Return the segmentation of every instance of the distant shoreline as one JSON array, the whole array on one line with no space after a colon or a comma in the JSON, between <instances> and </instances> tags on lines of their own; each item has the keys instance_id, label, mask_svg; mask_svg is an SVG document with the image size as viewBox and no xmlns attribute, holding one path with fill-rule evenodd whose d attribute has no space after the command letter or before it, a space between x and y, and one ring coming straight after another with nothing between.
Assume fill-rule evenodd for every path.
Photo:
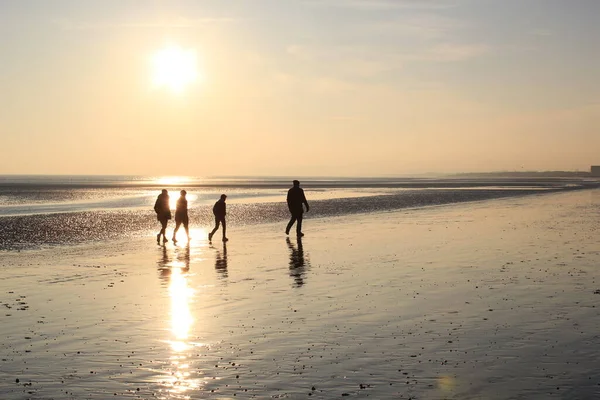
<instances>
[{"instance_id":1,"label":"distant shoreline","mask_svg":"<svg viewBox=\"0 0 600 400\"><path fill-rule=\"evenodd\" d=\"M309 175L212 175L209 176L168 174L162 175L114 174L50 174L26 173L22 174L0 173L0 183L4 180L18 180L22 179L37 180L58 180L71 179L112 180L137 181L141 182L158 180L164 178L183 178L193 180L206 180L211 181L216 180L220 181L227 180L235 181L240 180L290 180L294 179L315 180L330 180L348 181L402 179L441 179L457 177L516 177L587 177L592 176L591 171L547 170L528 170L526 171L491 171L469 172L430 172L406 174L387 174L363 176Z\"/></svg>"},{"instance_id":2,"label":"distant shoreline","mask_svg":"<svg viewBox=\"0 0 600 400\"><path fill-rule=\"evenodd\" d=\"M546 177L551 178L580 178L593 177L590 171L516 171L512 172L485 172L461 173L446 175L449 177L489 177L506 178L517 177L540 178Z\"/></svg>"},{"instance_id":3,"label":"distant shoreline","mask_svg":"<svg viewBox=\"0 0 600 400\"><path fill-rule=\"evenodd\" d=\"M529 186L540 187L551 187L567 183L590 184L589 179L597 180L588 172L566 171L543 171L541 172L505 172L463 173L431 176L395 177L298 177L304 188L458 188L502 186L507 187ZM144 176L113 175L0 175L0 188L68 189L87 188L160 188L221 188L226 189L243 188L277 189L290 187L292 177L213 177L209 178L197 177L174 177L164 178Z\"/></svg>"}]
</instances>

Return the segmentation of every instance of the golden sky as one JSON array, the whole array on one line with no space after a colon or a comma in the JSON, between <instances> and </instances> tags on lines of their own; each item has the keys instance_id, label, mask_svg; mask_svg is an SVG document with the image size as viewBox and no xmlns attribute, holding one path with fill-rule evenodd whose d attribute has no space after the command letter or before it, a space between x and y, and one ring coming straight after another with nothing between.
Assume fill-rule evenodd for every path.
<instances>
[{"instance_id":1,"label":"golden sky","mask_svg":"<svg viewBox=\"0 0 600 400\"><path fill-rule=\"evenodd\" d=\"M255 0L157 1L139 2L110 0L99 2L26 0L0 3L0 134L0 174L122 174L220 176L227 175L366 176L504 170L587 170L591 164L600 164L600 83L597 78L600 62L600 28L595 20L600 13L600 2L589 0L570 2L555 0L506 1L454 0Z\"/></svg>"}]
</instances>

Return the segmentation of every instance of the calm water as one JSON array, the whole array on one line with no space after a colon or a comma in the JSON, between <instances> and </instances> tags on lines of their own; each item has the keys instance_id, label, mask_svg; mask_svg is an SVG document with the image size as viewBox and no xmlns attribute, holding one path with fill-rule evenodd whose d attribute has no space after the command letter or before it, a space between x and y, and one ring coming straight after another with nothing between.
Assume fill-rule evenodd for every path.
<instances>
[{"instance_id":1,"label":"calm water","mask_svg":"<svg viewBox=\"0 0 600 400\"><path fill-rule=\"evenodd\" d=\"M228 195L230 227L279 221L288 218L285 197L292 178L242 178L212 179L181 177L167 178L122 176L0 176L0 250L37 248L47 246L72 244L134 236L149 235L157 228L152 205L161 188L169 188L173 208L180 189L187 189L192 226L209 226L212 222L211 206L223 192ZM359 179L339 178L301 179L312 209L307 218L344 215L429 206L512 196L528 195L551 191L581 189L596 184L582 180L558 179L488 179L363 178Z\"/></svg>"}]
</instances>

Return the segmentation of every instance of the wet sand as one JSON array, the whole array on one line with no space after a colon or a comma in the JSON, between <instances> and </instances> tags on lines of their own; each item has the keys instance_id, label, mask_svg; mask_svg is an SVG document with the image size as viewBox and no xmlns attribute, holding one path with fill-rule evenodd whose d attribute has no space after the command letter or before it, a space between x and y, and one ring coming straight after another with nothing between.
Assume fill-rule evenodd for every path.
<instances>
[{"instance_id":1,"label":"wet sand","mask_svg":"<svg viewBox=\"0 0 600 400\"><path fill-rule=\"evenodd\" d=\"M121 191L115 191L111 202L97 203L87 201L71 203L67 202L35 205L31 204L4 207L0 205L0 250L28 250L45 248L53 246L68 246L93 242L137 238L147 235L157 224L153 206L157 193L145 191L146 196L129 198ZM588 182L548 186L540 182L540 187L482 187L474 189L467 186L458 188L390 189L306 190L313 212L321 218L357 214L373 213L464 202L469 202L508 197L519 197L544 193L589 189L591 187L599 187L598 183ZM228 193L228 220L231 225L238 227L288 221L289 214L285 201L286 191L261 193L257 191L252 194ZM192 226L205 226L215 223L211 208L219 194L191 193L187 194L190 199L189 219ZM73 198L90 196L84 191L76 190L61 194ZM177 196L171 195L171 208L174 213ZM55 192L38 194L40 198L53 197ZM14 196L25 201L26 196ZM4 198L0 192L0 203Z\"/></svg>"},{"instance_id":2,"label":"wet sand","mask_svg":"<svg viewBox=\"0 0 600 400\"><path fill-rule=\"evenodd\" d=\"M249 398L499 399L594 398L600 396L600 374L596 366L600 351L599 316L600 286L600 190L584 190L342 217L308 218L305 222L306 237L300 243L282 233L286 223L230 227L227 247L215 240L211 246L205 238L208 227L192 230L192 244L157 246L151 231L143 238L31 251L0 253L0 399L77 399L136 398L152 399Z\"/></svg>"}]
</instances>

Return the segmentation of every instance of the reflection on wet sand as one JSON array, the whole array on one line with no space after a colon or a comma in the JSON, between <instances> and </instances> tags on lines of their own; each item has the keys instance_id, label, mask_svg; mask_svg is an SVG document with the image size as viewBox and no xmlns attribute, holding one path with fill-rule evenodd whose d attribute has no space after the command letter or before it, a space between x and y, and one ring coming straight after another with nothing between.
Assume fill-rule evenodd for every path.
<instances>
[{"instance_id":1,"label":"reflection on wet sand","mask_svg":"<svg viewBox=\"0 0 600 400\"><path fill-rule=\"evenodd\" d=\"M222 251L217 250L216 255L215 266L215 270L219 273L222 278L228 278L228 269L227 250L227 246L225 242L223 242L223 246Z\"/></svg>"},{"instance_id":2,"label":"reflection on wet sand","mask_svg":"<svg viewBox=\"0 0 600 400\"><path fill-rule=\"evenodd\" d=\"M285 239L290 252L290 260L289 265L290 275L294 280L294 287L301 287L305 283L304 281L306 273L306 269L310 266L310 261L309 263L308 257L305 257L303 249L302 241L301 237L297 237L297 247L293 244L289 237Z\"/></svg>"},{"instance_id":3,"label":"reflection on wet sand","mask_svg":"<svg viewBox=\"0 0 600 400\"><path fill-rule=\"evenodd\" d=\"M184 247L176 247L172 249L163 244L160 248L160 256L157 264L160 277L164 285L169 285L170 278L174 270L178 269L182 272L189 273L191 256L190 255L190 245L188 244Z\"/></svg>"},{"instance_id":4,"label":"reflection on wet sand","mask_svg":"<svg viewBox=\"0 0 600 400\"><path fill-rule=\"evenodd\" d=\"M170 337L166 340L170 345L172 353L170 360L171 369L164 371L167 378L163 375L160 382L166 387L165 391L175 398L190 398L185 393L199 386L198 380L192 378L188 359L193 354L189 351L194 347L189 341L189 336L194 320L190 308L190 304L194 296L194 292L188 285L188 275L190 268L190 245L183 247L169 248L163 245L158 263L158 267L163 285L168 287L170 302Z\"/></svg>"},{"instance_id":5,"label":"reflection on wet sand","mask_svg":"<svg viewBox=\"0 0 600 400\"><path fill-rule=\"evenodd\" d=\"M179 266L183 272L189 272L190 266L190 247L189 243L184 247L175 247L175 251L177 263L173 266Z\"/></svg>"}]
</instances>

